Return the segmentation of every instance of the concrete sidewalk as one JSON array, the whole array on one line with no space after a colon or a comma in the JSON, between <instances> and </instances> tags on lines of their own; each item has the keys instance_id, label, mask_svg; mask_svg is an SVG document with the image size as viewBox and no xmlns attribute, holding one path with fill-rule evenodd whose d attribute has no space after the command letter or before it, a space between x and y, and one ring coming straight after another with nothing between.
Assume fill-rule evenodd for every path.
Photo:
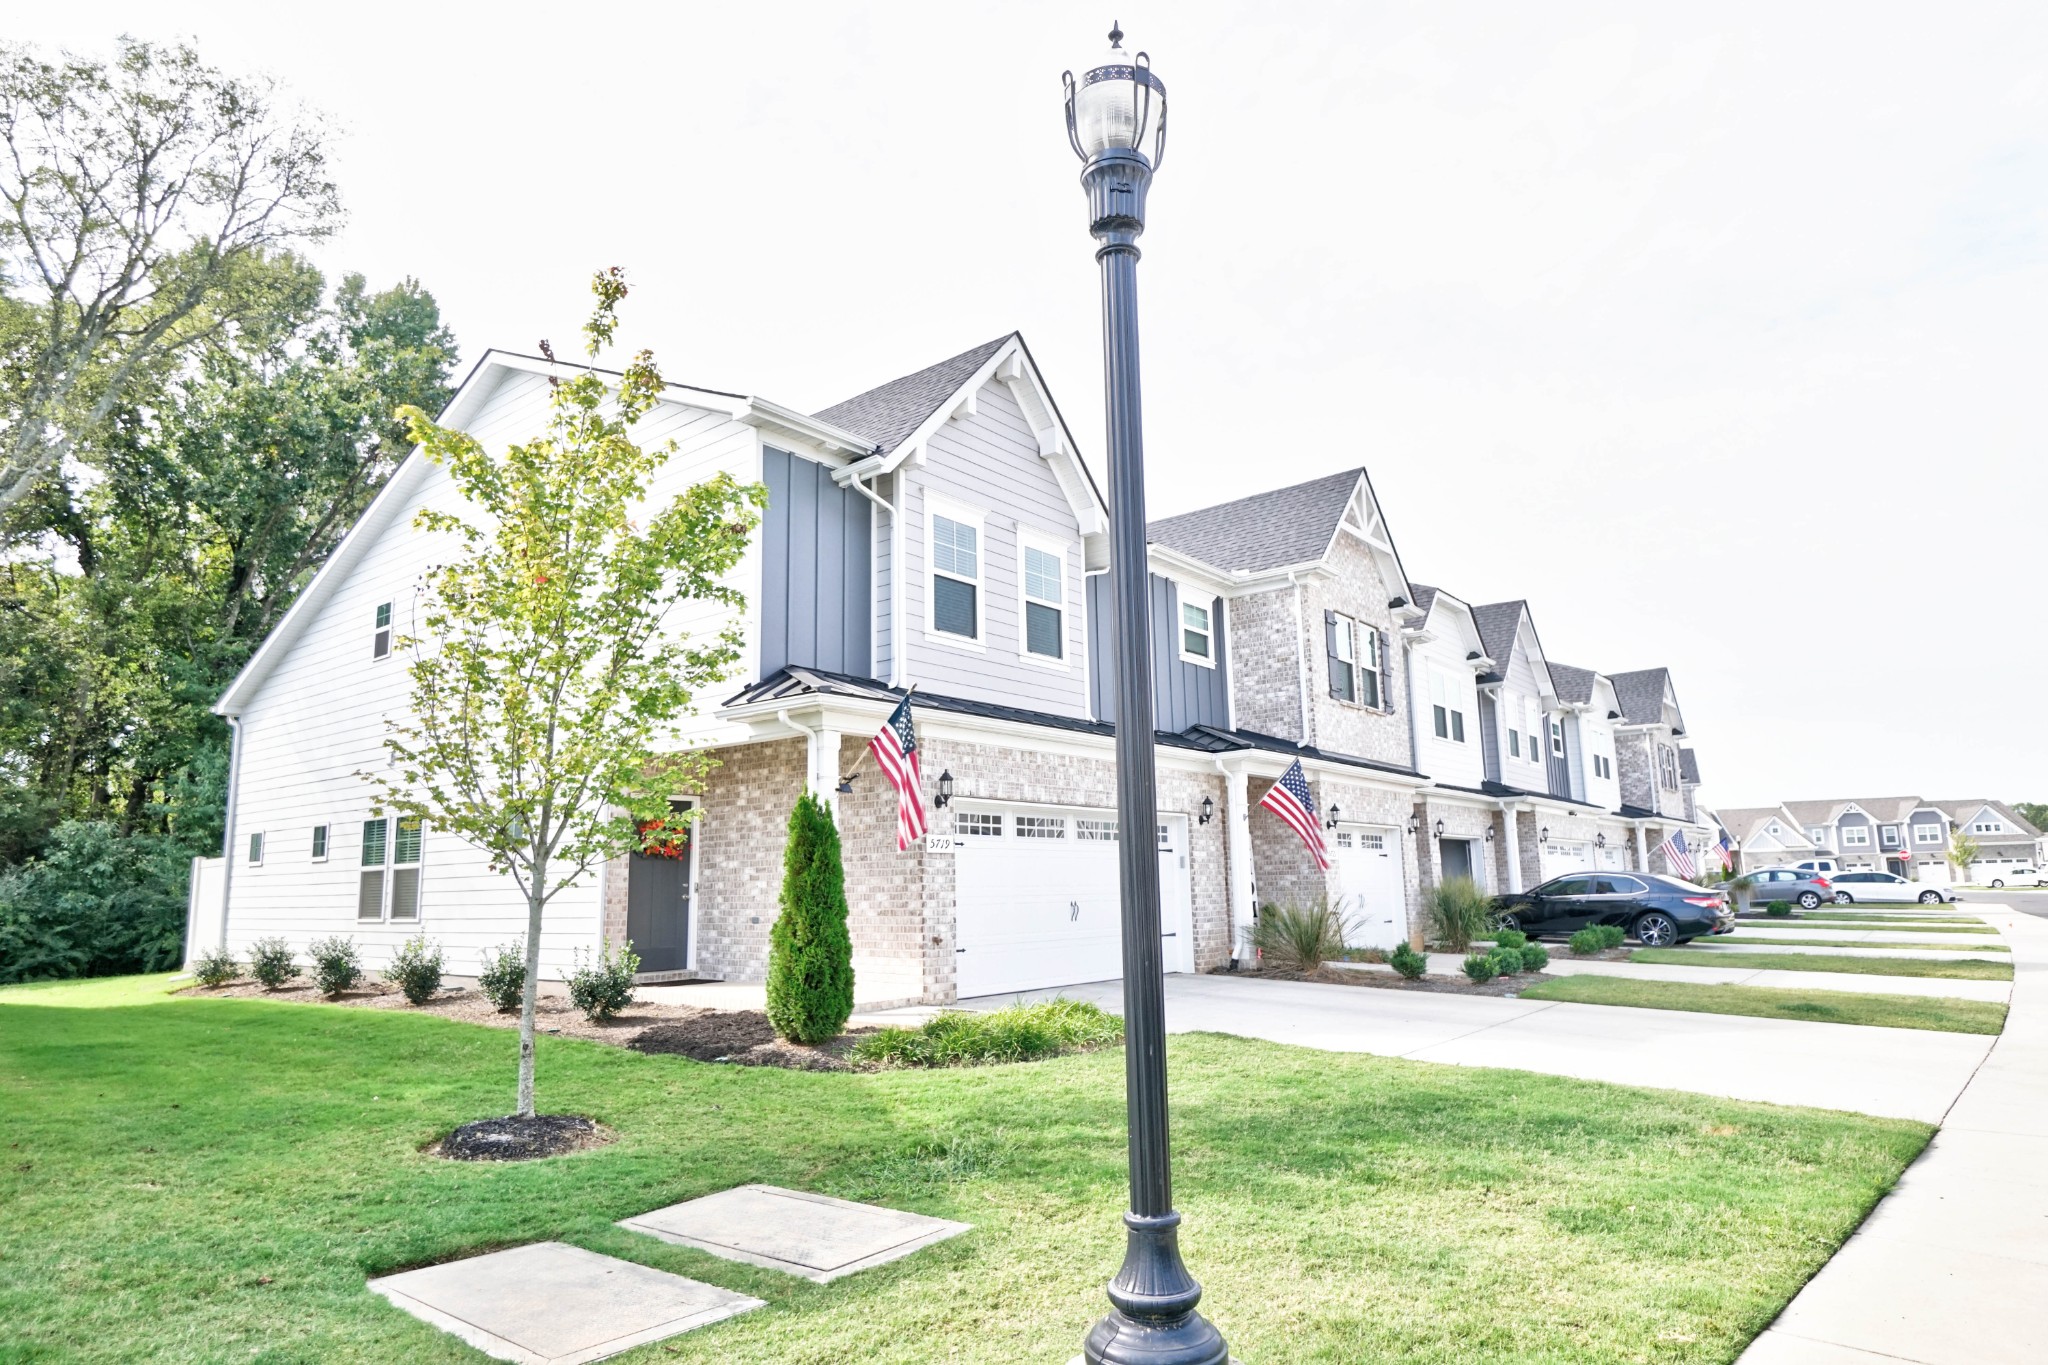
<instances>
[{"instance_id":1,"label":"concrete sidewalk","mask_svg":"<svg viewBox=\"0 0 2048 1365\"><path fill-rule=\"evenodd\" d=\"M2003 1003L2010 999L2011 983L2001 982L1698 965L1675 965L1579 959L1554 955L1541 974L1526 978L1533 982L1545 976L1596 975L1703 985L1733 985L1803 991L1828 991L1919 996ZM1462 956L1433 953L1427 955L1431 975L1461 976ZM1334 968L1391 974L1393 968L1372 964L1333 963Z\"/></svg>"},{"instance_id":2,"label":"concrete sidewalk","mask_svg":"<svg viewBox=\"0 0 2048 1365\"><path fill-rule=\"evenodd\" d=\"M2040 1308L2048 1293L2048 922L2004 907L1972 902L1972 908L2002 929L2016 969L2008 1026L1955 1103L1935 1139L1869 1219L1740 1359L1739 1365L2029 1365L2048 1359L2048 1316Z\"/></svg>"},{"instance_id":3,"label":"concrete sidewalk","mask_svg":"<svg viewBox=\"0 0 2048 1365\"><path fill-rule=\"evenodd\" d=\"M1783 1104L1812 1106L1937 1122L1981 1062L1992 1040L1985 1036L1539 1001L1263 979L1251 974L1168 977L1166 1018L1169 1032L1213 1031L1332 1051L1355 1051L1460 1065L1498 1067ZM963 1008L997 1008L1021 999L1076 998L1121 1010L1121 984L1111 981L961 1002Z\"/></svg>"}]
</instances>

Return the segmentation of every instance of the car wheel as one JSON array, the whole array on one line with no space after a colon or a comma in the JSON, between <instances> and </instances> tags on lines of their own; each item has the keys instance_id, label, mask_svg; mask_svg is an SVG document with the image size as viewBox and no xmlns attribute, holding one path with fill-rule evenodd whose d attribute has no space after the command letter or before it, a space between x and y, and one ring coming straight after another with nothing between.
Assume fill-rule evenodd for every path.
<instances>
[{"instance_id":1,"label":"car wheel","mask_svg":"<svg viewBox=\"0 0 2048 1365\"><path fill-rule=\"evenodd\" d=\"M1644 947L1659 948L1672 946L1679 936L1675 921L1663 912L1651 911L1640 916L1631 927L1633 935Z\"/></svg>"},{"instance_id":2,"label":"car wheel","mask_svg":"<svg viewBox=\"0 0 2048 1365\"><path fill-rule=\"evenodd\" d=\"M1922 891L1918 897L1919 902L1925 904L1941 903L1942 899L1941 893L1935 890Z\"/></svg>"},{"instance_id":3,"label":"car wheel","mask_svg":"<svg viewBox=\"0 0 2048 1365\"><path fill-rule=\"evenodd\" d=\"M1992 889L2002 889L2004 886L2004 880L1999 878L1994 878L1989 884Z\"/></svg>"},{"instance_id":4,"label":"car wheel","mask_svg":"<svg viewBox=\"0 0 2048 1365\"><path fill-rule=\"evenodd\" d=\"M1834 898L1834 903L1840 905L1849 905L1854 903L1854 898L1850 893L1843 891L1836 891Z\"/></svg>"},{"instance_id":5,"label":"car wheel","mask_svg":"<svg viewBox=\"0 0 2048 1365\"><path fill-rule=\"evenodd\" d=\"M1801 908L1812 911L1820 905L1821 899L1817 892L1809 891L1799 894L1798 903Z\"/></svg>"},{"instance_id":6,"label":"car wheel","mask_svg":"<svg viewBox=\"0 0 2048 1365\"><path fill-rule=\"evenodd\" d=\"M1496 916L1495 927L1498 932L1512 932L1519 929L1519 919L1514 913L1509 913Z\"/></svg>"}]
</instances>

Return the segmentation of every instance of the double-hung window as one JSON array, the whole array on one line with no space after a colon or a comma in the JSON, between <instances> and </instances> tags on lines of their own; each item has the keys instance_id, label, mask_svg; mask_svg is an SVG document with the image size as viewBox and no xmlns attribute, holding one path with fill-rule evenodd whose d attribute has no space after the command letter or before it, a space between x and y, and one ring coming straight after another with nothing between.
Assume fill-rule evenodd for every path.
<instances>
[{"instance_id":1,"label":"double-hung window","mask_svg":"<svg viewBox=\"0 0 2048 1365\"><path fill-rule=\"evenodd\" d=\"M413 922L419 920L419 900L421 867L422 826L419 817L401 817L394 822L393 857L389 918L394 922Z\"/></svg>"},{"instance_id":2,"label":"double-hung window","mask_svg":"<svg viewBox=\"0 0 2048 1365\"><path fill-rule=\"evenodd\" d=\"M1023 592L1024 647L1026 654L1049 661L1064 661L1065 556L1062 549L1027 542L1023 544L1021 560Z\"/></svg>"},{"instance_id":3,"label":"double-hung window","mask_svg":"<svg viewBox=\"0 0 2048 1365\"><path fill-rule=\"evenodd\" d=\"M1521 740L1519 731L1510 726L1507 731L1507 737L1510 756L1518 758L1521 756Z\"/></svg>"},{"instance_id":4,"label":"double-hung window","mask_svg":"<svg viewBox=\"0 0 2048 1365\"><path fill-rule=\"evenodd\" d=\"M363 822L358 893L358 920L364 922L415 922L419 919L422 825L418 817L375 818Z\"/></svg>"},{"instance_id":5,"label":"double-hung window","mask_svg":"<svg viewBox=\"0 0 2048 1365\"><path fill-rule=\"evenodd\" d=\"M1354 624L1353 631L1359 638L1357 651L1361 666L1361 702L1368 707L1379 708L1384 694L1383 662L1380 656L1380 639L1378 631L1371 627Z\"/></svg>"},{"instance_id":6,"label":"double-hung window","mask_svg":"<svg viewBox=\"0 0 2048 1365\"><path fill-rule=\"evenodd\" d=\"M1382 672L1377 631L1343 614L1328 611L1325 618L1328 647L1331 696L1378 709L1382 692Z\"/></svg>"},{"instance_id":7,"label":"double-hung window","mask_svg":"<svg viewBox=\"0 0 2048 1365\"><path fill-rule=\"evenodd\" d=\"M1439 738L1461 743L1465 741L1465 717L1461 707L1463 699L1462 691L1455 682L1440 670L1431 668L1430 676L1433 733Z\"/></svg>"},{"instance_id":8,"label":"double-hung window","mask_svg":"<svg viewBox=\"0 0 2048 1365\"><path fill-rule=\"evenodd\" d=\"M359 874L358 921L376 922L382 920L388 857L388 821L382 818L363 821L361 848L361 869Z\"/></svg>"},{"instance_id":9,"label":"double-hung window","mask_svg":"<svg viewBox=\"0 0 2048 1365\"><path fill-rule=\"evenodd\" d=\"M1913 826L1915 843L1933 845L1941 843L1942 839L1942 832L1938 825L1927 824L1918 824Z\"/></svg>"},{"instance_id":10,"label":"double-hung window","mask_svg":"<svg viewBox=\"0 0 2048 1365\"><path fill-rule=\"evenodd\" d=\"M247 863L252 866L259 866L263 863L264 833L259 832L249 834Z\"/></svg>"},{"instance_id":11,"label":"double-hung window","mask_svg":"<svg viewBox=\"0 0 2048 1365\"><path fill-rule=\"evenodd\" d=\"M1214 660L1212 615L1209 606L1182 599L1180 605L1181 655L1184 660L1214 667Z\"/></svg>"},{"instance_id":12,"label":"double-hung window","mask_svg":"<svg viewBox=\"0 0 2048 1365\"><path fill-rule=\"evenodd\" d=\"M328 859L329 825L315 825L312 830L312 861L323 862Z\"/></svg>"},{"instance_id":13,"label":"double-hung window","mask_svg":"<svg viewBox=\"0 0 2048 1365\"><path fill-rule=\"evenodd\" d=\"M386 658L391 654L393 638L392 621L392 603L386 602L375 607L372 660Z\"/></svg>"},{"instance_id":14,"label":"double-hung window","mask_svg":"<svg viewBox=\"0 0 2048 1365\"><path fill-rule=\"evenodd\" d=\"M1843 845L1850 847L1867 847L1870 842L1870 834L1867 826L1843 826L1841 832Z\"/></svg>"},{"instance_id":15,"label":"double-hung window","mask_svg":"<svg viewBox=\"0 0 2048 1365\"><path fill-rule=\"evenodd\" d=\"M1562 725L1560 721L1554 719L1549 722L1550 738L1550 751L1553 756L1563 757L1565 752L1565 745Z\"/></svg>"},{"instance_id":16,"label":"double-hung window","mask_svg":"<svg viewBox=\"0 0 2048 1365\"><path fill-rule=\"evenodd\" d=\"M980 641L981 529L978 521L934 511L930 517L930 628L935 633L972 641Z\"/></svg>"}]
</instances>

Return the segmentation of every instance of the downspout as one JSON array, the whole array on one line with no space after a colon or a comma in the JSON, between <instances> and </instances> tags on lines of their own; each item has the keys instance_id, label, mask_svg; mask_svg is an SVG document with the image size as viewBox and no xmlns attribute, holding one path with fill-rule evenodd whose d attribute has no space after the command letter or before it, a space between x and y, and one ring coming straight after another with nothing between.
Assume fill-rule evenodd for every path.
<instances>
[{"instance_id":1,"label":"downspout","mask_svg":"<svg viewBox=\"0 0 2048 1365\"><path fill-rule=\"evenodd\" d=\"M1229 955L1233 963L1247 967L1256 965L1256 953L1249 944L1256 917L1255 890L1253 883L1247 775L1241 765L1235 768L1228 766L1220 756L1212 760L1225 781L1224 830L1228 870L1227 885L1230 910L1230 930Z\"/></svg>"},{"instance_id":2,"label":"downspout","mask_svg":"<svg viewBox=\"0 0 2048 1365\"><path fill-rule=\"evenodd\" d=\"M901 612L902 584L905 576L902 555L901 518L895 506L855 476L849 480L849 485L875 505L889 514L891 545L890 619L891 631L891 662L889 684L901 687L905 636Z\"/></svg>"},{"instance_id":3,"label":"downspout","mask_svg":"<svg viewBox=\"0 0 2048 1365\"><path fill-rule=\"evenodd\" d=\"M805 787L815 795L817 786L820 734L794 719L788 709L778 709L777 714L778 722L806 736L806 770Z\"/></svg>"},{"instance_id":4,"label":"downspout","mask_svg":"<svg viewBox=\"0 0 2048 1365\"><path fill-rule=\"evenodd\" d=\"M1414 643L1404 637L1403 644L1405 682L1410 713L1407 727L1410 741L1411 769L1419 773L1419 698L1415 686Z\"/></svg>"},{"instance_id":5,"label":"downspout","mask_svg":"<svg viewBox=\"0 0 2048 1365\"><path fill-rule=\"evenodd\" d=\"M231 732L231 752L224 818L223 879L221 898L218 951L225 952L227 948L229 913L235 857L236 818L238 802L239 772L243 734L239 715L228 715L227 719Z\"/></svg>"},{"instance_id":6,"label":"downspout","mask_svg":"<svg viewBox=\"0 0 2048 1365\"><path fill-rule=\"evenodd\" d=\"M1307 670L1308 646L1302 587L1295 570L1290 569L1287 576L1293 591L1293 603L1296 622L1297 670L1300 713L1300 727L1299 742L1304 746L1310 745L1309 724L1309 690Z\"/></svg>"}]
</instances>

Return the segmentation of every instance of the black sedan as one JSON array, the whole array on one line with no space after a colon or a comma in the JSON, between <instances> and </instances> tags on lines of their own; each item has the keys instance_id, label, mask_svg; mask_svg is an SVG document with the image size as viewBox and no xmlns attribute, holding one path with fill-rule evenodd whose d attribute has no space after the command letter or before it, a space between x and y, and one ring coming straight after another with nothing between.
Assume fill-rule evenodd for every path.
<instances>
[{"instance_id":1,"label":"black sedan","mask_svg":"<svg viewBox=\"0 0 2048 1365\"><path fill-rule=\"evenodd\" d=\"M1495 919L1502 929L1518 929L1532 936L1566 936L1590 925L1617 925L1646 947L1669 947L1702 935L1724 932L1734 921L1724 893L1663 875L1602 872L1570 874L1550 880L1528 891L1494 898Z\"/></svg>"}]
</instances>

